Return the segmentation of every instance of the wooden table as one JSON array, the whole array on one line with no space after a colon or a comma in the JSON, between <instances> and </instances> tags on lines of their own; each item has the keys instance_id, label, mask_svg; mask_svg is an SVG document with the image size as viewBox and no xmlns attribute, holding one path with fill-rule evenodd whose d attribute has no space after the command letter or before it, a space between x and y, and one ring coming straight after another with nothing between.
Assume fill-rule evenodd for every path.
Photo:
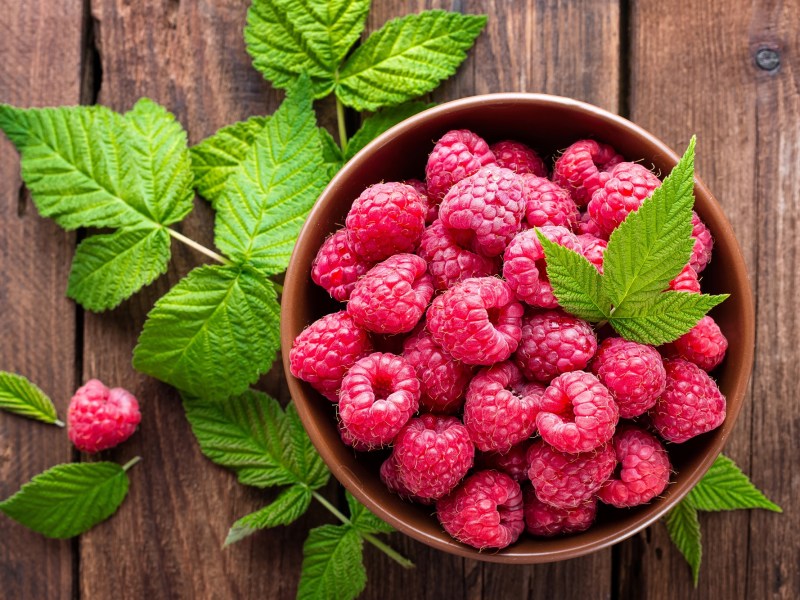
<instances>
[{"instance_id":1,"label":"wooden table","mask_svg":"<svg viewBox=\"0 0 800 600\"><path fill-rule=\"evenodd\" d=\"M796 448L800 322L796 307L800 284L800 99L795 55L800 45L800 2L703 2L615 0L415 0L375 0L368 26L373 30L390 18L428 7L490 14L489 26L456 76L432 96L436 102L491 91L549 92L585 100L631 118L680 150L695 131L699 139L699 171L727 212L743 248L757 299L757 348L750 396L726 450L787 513L781 516L760 511L702 515L705 556L699 588L693 591L688 568L659 524L608 551L553 565L505 568L441 554L396 533L390 541L418 564L406 573L370 547L365 550L369 581L364 598L748 598L800 598L800 515L792 507L800 489ZM131 389L141 401L144 417L140 432L107 458L121 462L137 453L145 460L131 471L131 493L118 514L75 541L50 541L0 517L0 597L10 599L107 598L293 598L307 528L332 519L316 507L294 526L263 532L225 550L220 547L231 522L269 501L275 494L238 486L232 474L208 462L198 451L175 391L133 371L130 358L136 338L152 302L204 257L173 244L174 260L168 276L105 315L86 313L64 297L70 260L80 233L66 233L38 215L20 179L17 154L3 138L0 153L0 368L26 374L52 395L62 416L73 390L91 376ZM274 110L281 98L251 66L242 37L247 0L2 0L0 10L0 101L23 106L100 103L125 111L141 96L152 97L175 113L194 144L227 123ZM0 497L5 498L35 474L56 463L78 459L63 432L0 413ZM212 239L211 210L200 200L182 231L209 245ZM278 367L264 381L263 388L287 400ZM333 106L323 102L319 107L322 123L333 125Z\"/></svg>"}]
</instances>

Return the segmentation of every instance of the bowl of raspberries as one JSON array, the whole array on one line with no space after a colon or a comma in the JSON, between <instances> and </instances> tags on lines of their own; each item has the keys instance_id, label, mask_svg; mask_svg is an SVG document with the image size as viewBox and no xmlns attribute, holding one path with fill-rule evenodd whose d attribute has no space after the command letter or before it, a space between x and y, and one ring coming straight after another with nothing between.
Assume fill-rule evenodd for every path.
<instances>
[{"instance_id":1,"label":"bowl of raspberries","mask_svg":"<svg viewBox=\"0 0 800 600\"><path fill-rule=\"evenodd\" d=\"M290 392L312 441L338 480L376 514L401 531L433 547L464 556L497 562L530 563L560 560L592 552L630 536L660 518L692 488L719 454L743 403L752 365L755 309L741 251L719 204L699 179L694 179L691 239L685 238L687 261L665 287L665 293L730 295L676 338L660 345L644 343L613 319L582 319L554 274L555 249L567 249L603 276L606 249L623 235L614 233L654 194L680 158L656 137L621 117L572 99L536 94L494 94L449 102L409 118L368 145L335 176L313 209L299 237L286 276L282 302L282 347Z\"/></svg>"}]
</instances>

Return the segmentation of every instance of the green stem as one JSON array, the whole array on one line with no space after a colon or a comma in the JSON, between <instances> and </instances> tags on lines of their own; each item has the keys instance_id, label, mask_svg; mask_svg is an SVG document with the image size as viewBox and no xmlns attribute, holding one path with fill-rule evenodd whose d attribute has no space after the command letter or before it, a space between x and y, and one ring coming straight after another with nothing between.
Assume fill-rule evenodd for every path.
<instances>
[{"instance_id":1,"label":"green stem","mask_svg":"<svg viewBox=\"0 0 800 600\"><path fill-rule=\"evenodd\" d=\"M165 228L169 235L174 238L203 254L224 265L228 265L232 264L231 261L182 234L177 231L170 228Z\"/></svg>"},{"instance_id":2,"label":"green stem","mask_svg":"<svg viewBox=\"0 0 800 600\"><path fill-rule=\"evenodd\" d=\"M122 466L123 471L127 472L130 468L142 460L141 456L137 456L132 459Z\"/></svg>"},{"instance_id":3,"label":"green stem","mask_svg":"<svg viewBox=\"0 0 800 600\"><path fill-rule=\"evenodd\" d=\"M336 107L338 130L339 139L342 152L345 151L348 141L346 131L344 106L337 95L336 100Z\"/></svg>"}]
</instances>

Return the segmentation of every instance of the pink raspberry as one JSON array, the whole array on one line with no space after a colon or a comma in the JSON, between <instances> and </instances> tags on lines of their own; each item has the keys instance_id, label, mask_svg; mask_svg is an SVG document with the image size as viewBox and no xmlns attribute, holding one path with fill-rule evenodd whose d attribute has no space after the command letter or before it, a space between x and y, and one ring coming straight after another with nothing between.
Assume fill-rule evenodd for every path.
<instances>
[{"instance_id":1,"label":"pink raspberry","mask_svg":"<svg viewBox=\"0 0 800 600\"><path fill-rule=\"evenodd\" d=\"M357 326L350 315L345 311L325 315L313 323L297 336L290 352L290 372L296 377L307 382L328 399L334 402L338 401L338 391L345 373L356 361L372 352L372 344L366 331Z\"/></svg>"},{"instance_id":2,"label":"pink raspberry","mask_svg":"<svg viewBox=\"0 0 800 600\"><path fill-rule=\"evenodd\" d=\"M548 225L561 226L572 228L577 224L579 212L569 193L548 179L534 175L527 174L522 176L525 187L525 217L529 226L534 227Z\"/></svg>"},{"instance_id":3,"label":"pink raspberry","mask_svg":"<svg viewBox=\"0 0 800 600\"><path fill-rule=\"evenodd\" d=\"M509 169L519 174L532 174L539 177L547 177L547 169L542 159L533 149L526 145L516 141L506 140L495 143L489 147L495 156L498 166Z\"/></svg>"},{"instance_id":4,"label":"pink raspberry","mask_svg":"<svg viewBox=\"0 0 800 600\"><path fill-rule=\"evenodd\" d=\"M374 263L385 259L395 254L413 252L424 229L427 209L420 195L410 186L397 182L375 184L365 190L354 202L346 218L347 239L352 249L365 261Z\"/></svg>"},{"instance_id":5,"label":"pink raspberry","mask_svg":"<svg viewBox=\"0 0 800 600\"><path fill-rule=\"evenodd\" d=\"M428 272L432 275L436 290L444 290L467 278L488 276L496 274L499 270L499 263L497 259L484 257L460 246L441 221L437 220L424 231L419 244L418 255L428 263Z\"/></svg>"},{"instance_id":6,"label":"pink raspberry","mask_svg":"<svg viewBox=\"0 0 800 600\"><path fill-rule=\"evenodd\" d=\"M709 230L699 217L696 212L693 212L692 225L692 236L695 240L690 265L698 274L703 271L711 259L714 244L712 236Z\"/></svg>"},{"instance_id":7,"label":"pink raspberry","mask_svg":"<svg viewBox=\"0 0 800 600\"><path fill-rule=\"evenodd\" d=\"M615 337L603 341L591 366L592 371L609 390L619 409L620 417L630 419L641 415L651 408L665 389L666 381L666 374L660 354L653 347Z\"/></svg>"},{"instance_id":8,"label":"pink raspberry","mask_svg":"<svg viewBox=\"0 0 800 600\"><path fill-rule=\"evenodd\" d=\"M697 365L705 371L711 371L723 361L728 345L728 341L712 317L707 315L702 318L690 331L674 341L673 345L679 356Z\"/></svg>"},{"instance_id":9,"label":"pink raspberry","mask_svg":"<svg viewBox=\"0 0 800 600\"><path fill-rule=\"evenodd\" d=\"M479 549L492 548L504 548L516 541L524 528L522 494L519 484L506 474L491 470L479 471L468 477L462 485L449 495L439 500L436 505L437 517L447 533L459 541Z\"/></svg>"},{"instance_id":10,"label":"pink raspberry","mask_svg":"<svg viewBox=\"0 0 800 600\"><path fill-rule=\"evenodd\" d=\"M570 453L588 452L608 442L613 435L619 416L618 408L607 388L592 374L582 371L574 371L560 375L552 380L538 404L537 427L543 440L560 451Z\"/></svg>"},{"instance_id":11,"label":"pink raspberry","mask_svg":"<svg viewBox=\"0 0 800 600\"><path fill-rule=\"evenodd\" d=\"M535 405L538 397L521 395L513 389L522 381L522 374L512 362L508 361L481 370L471 381L467 390L464 408L464 423L475 446L481 451L506 452L513 446L530 437L535 431L536 412Z\"/></svg>"},{"instance_id":12,"label":"pink raspberry","mask_svg":"<svg viewBox=\"0 0 800 600\"><path fill-rule=\"evenodd\" d=\"M491 164L495 164L495 157L488 145L480 136L468 130L451 130L442 137L436 144L428 159L426 167L426 179L428 195L432 204L439 204L454 184L473 174L482 167Z\"/></svg>"},{"instance_id":13,"label":"pink raspberry","mask_svg":"<svg viewBox=\"0 0 800 600\"><path fill-rule=\"evenodd\" d=\"M425 224L429 225L437 219L438 215L438 205L429 200L427 190L425 183L418 179L409 179L402 182L406 185L413 187L417 192L422 200L426 210Z\"/></svg>"},{"instance_id":14,"label":"pink raspberry","mask_svg":"<svg viewBox=\"0 0 800 600\"><path fill-rule=\"evenodd\" d=\"M429 499L424 499L416 496L409 491L400 480L398 470L393 456L389 456L382 464L379 470L380 479L388 489L392 493L396 494L405 500L411 501L427 505L432 503L433 501Z\"/></svg>"},{"instance_id":15,"label":"pink raspberry","mask_svg":"<svg viewBox=\"0 0 800 600\"><path fill-rule=\"evenodd\" d=\"M607 248L608 242L603 239L597 237L590 234L582 234L577 236L578 241L581 249L581 254L591 263L595 266L599 273L603 273L604 254Z\"/></svg>"},{"instance_id":16,"label":"pink raspberry","mask_svg":"<svg viewBox=\"0 0 800 600\"><path fill-rule=\"evenodd\" d=\"M726 399L719 390L716 383L698 366L680 358L664 360L666 375L666 386L665 390L649 413L652 424L663 439L675 443L682 443L696 436L718 428L723 422L726 415Z\"/></svg>"},{"instance_id":17,"label":"pink raspberry","mask_svg":"<svg viewBox=\"0 0 800 600\"><path fill-rule=\"evenodd\" d=\"M526 378L533 379L546 383L561 373L585 369L597 349L597 340L591 325L585 321L559 311L546 311L535 313L528 313L522 319L522 335L518 349L514 357L517 364Z\"/></svg>"},{"instance_id":18,"label":"pink raspberry","mask_svg":"<svg viewBox=\"0 0 800 600\"><path fill-rule=\"evenodd\" d=\"M589 215L599 226L604 233L609 234L621 224L630 212L636 211L661 183L657 176L641 164L628 162L621 162L612 169L600 188L593 193L587 207Z\"/></svg>"},{"instance_id":19,"label":"pink raspberry","mask_svg":"<svg viewBox=\"0 0 800 600\"><path fill-rule=\"evenodd\" d=\"M465 390L472 376L473 368L451 357L434 340L428 330L421 328L405 340L402 355L414 368L417 377L421 383L421 406L434 413L454 413L459 411L463 404Z\"/></svg>"},{"instance_id":20,"label":"pink raspberry","mask_svg":"<svg viewBox=\"0 0 800 600\"><path fill-rule=\"evenodd\" d=\"M495 277L467 278L433 300L427 312L427 326L434 340L447 352L456 359L468 364L488 365L507 360L517 348L521 334L521 322L524 309L514 298L511 290L507 283Z\"/></svg>"},{"instance_id":21,"label":"pink raspberry","mask_svg":"<svg viewBox=\"0 0 800 600\"><path fill-rule=\"evenodd\" d=\"M578 206L583 206L587 204L595 191L601 187L608 176L605 172L624 160L611 146L591 140L581 140L571 145L556 161L552 178L554 182L569 191L573 199Z\"/></svg>"},{"instance_id":22,"label":"pink raspberry","mask_svg":"<svg viewBox=\"0 0 800 600\"><path fill-rule=\"evenodd\" d=\"M422 317L433 294L433 279L427 272L427 265L423 259L413 254L397 254L385 260L374 267L356 283L347 306L347 311L358 325L372 332L393 334L411 331Z\"/></svg>"},{"instance_id":23,"label":"pink raspberry","mask_svg":"<svg viewBox=\"0 0 800 600\"><path fill-rule=\"evenodd\" d=\"M357 280L367 272L372 265L359 257L350 247L347 241L347 233L345 229L340 229L328 238L320 248L312 265L311 276L313 281L327 291L335 300L344 301L348 300Z\"/></svg>"},{"instance_id":24,"label":"pink raspberry","mask_svg":"<svg viewBox=\"0 0 800 600\"><path fill-rule=\"evenodd\" d=\"M536 496L533 488L527 487L523 490L524 508L524 515L527 532L534 536L547 537L576 533L584 531L590 527L595 519L597 511L597 501L592 499L577 507L566 509L558 508L541 502Z\"/></svg>"},{"instance_id":25,"label":"pink raspberry","mask_svg":"<svg viewBox=\"0 0 800 600\"><path fill-rule=\"evenodd\" d=\"M504 254L503 275L518 299L532 306L547 308L555 308L559 305L553 293L547 272L544 252L534 229L519 232L511 241ZM574 251L580 252L580 246L575 235L565 228L554 226L544 226L539 229L548 239Z\"/></svg>"},{"instance_id":26,"label":"pink raspberry","mask_svg":"<svg viewBox=\"0 0 800 600\"><path fill-rule=\"evenodd\" d=\"M350 447L359 452L365 452L373 449L371 445L362 442L353 437L351 433L349 432L341 421L337 421L337 427L341 440L346 446Z\"/></svg>"},{"instance_id":27,"label":"pink raspberry","mask_svg":"<svg viewBox=\"0 0 800 600\"><path fill-rule=\"evenodd\" d=\"M483 469L493 469L507 474L512 477L515 481L520 482L527 480L528 476L528 468L527 451L531 444L531 440L526 440L513 446L506 453L493 452L480 453L476 458L476 464Z\"/></svg>"},{"instance_id":28,"label":"pink raspberry","mask_svg":"<svg viewBox=\"0 0 800 600\"><path fill-rule=\"evenodd\" d=\"M523 179L509 170L492 165L482 168L472 175L456 183L445 196L439 208L439 218L460 246L487 257L499 256L513 236L520 230L525 208Z\"/></svg>"},{"instance_id":29,"label":"pink raspberry","mask_svg":"<svg viewBox=\"0 0 800 600\"><path fill-rule=\"evenodd\" d=\"M539 500L552 506L563 509L575 508L591 500L595 493L612 474L617 462L611 444L604 444L589 452L573 454L558 451L540 439L535 442L528 451L529 477Z\"/></svg>"},{"instance_id":30,"label":"pink raspberry","mask_svg":"<svg viewBox=\"0 0 800 600\"><path fill-rule=\"evenodd\" d=\"M97 379L91 379L76 391L69 404L67 418L68 436L77 449L83 452L93 453L112 448L123 442L133 435L142 418L137 400L130 392L122 388L114 388L110 389Z\"/></svg>"},{"instance_id":31,"label":"pink raspberry","mask_svg":"<svg viewBox=\"0 0 800 600\"><path fill-rule=\"evenodd\" d=\"M385 445L391 442L400 430L418 409L420 393L420 384L414 373L413 367L402 357L386 353L373 353L357 361L348 371L342 380L339 403L339 415L345 427L353 438L372 447Z\"/></svg>"},{"instance_id":32,"label":"pink raspberry","mask_svg":"<svg viewBox=\"0 0 800 600\"><path fill-rule=\"evenodd\" d=\"M676 291L682 291L692 293L700 293L701 289L697 273L689 264L669 283L669 289Z\"/></svg>"},{"instance_id":33,"label":"pink raspberry","mask_svg":"<svg viewBox=\"0 0 800 600\"><path fill-rule=\"evenodd\" d=\"M587 211L580 214L577 224L573 229L577 234L588 234L607 241L608 236L602 232L599 226L591 217Z\"/></svg>"},{"instance_id":34,"label":"pink raspberry","mask_svg":"<svg viewBox=\"0 0 800 600\"><path fill-rule=\"evenodd\" d=\"M635 426L626 426L617 431L613 439L613 447L619 466L619 476L613 476L604 483L598 493L598 497L602 502L621 508L637 506L648 502L663 492L669 482L671 467L668 455L661 442L654 436Z\"/></svg>"},{"instance_id":35,"label":"pink raspberry","mask_svg":"<svg viewBox=\"0 0 800 600\"><path fill-rule=\"evenodd\" d=\"M413 495L427 499L439 499L452 491L472 467L474 460L474 449L467 430L458 418L425 414L409 421L395 438L393 455L400 481Z\"/></svg>"}]
</instances>

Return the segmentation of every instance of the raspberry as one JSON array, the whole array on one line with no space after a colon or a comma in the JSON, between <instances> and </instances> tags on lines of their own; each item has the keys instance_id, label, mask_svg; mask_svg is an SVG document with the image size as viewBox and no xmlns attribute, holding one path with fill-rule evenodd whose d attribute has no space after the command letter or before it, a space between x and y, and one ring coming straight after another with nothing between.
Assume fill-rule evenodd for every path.
<instances>
[{"instance_id":1,"label":"raspberry","mask_svg":"<svg viewBox=\"0 0 800 600\"><path fill-rule=\"evenodd\" d=\"M425 225L426 207L421 197L412 187L396 182L376 184L368 188L354 201L345 221L349 245L363 260L374 263L385 259L394 254L414 251Z\"/></svg>"},{"instance_id":2,"label":"raspberry","mask_svg":"<svg viewBox=\"0 0 800 600\"><path fill-rule=\"evenodd\" d=\"M446 531L459 541L479 549L492 548L503 548L516 541L524 528L522 495L519 484L507 475L496 471L488 470L476 472L451 494L439 500L436 505L437 517Z\"/></svg>"},{"instance_id":3,"label":"raspberry","mask_svg":"<svg viewBox=\"0 0 800 600\"><path fill-rule=\"evenodd\" d=\"M417 192L422 200L426 210L425 223L428 225L434 222L438 215L438 205L431 202L428 197L427 188L424 182L418 179L411 179L401 182L407 185L413 187Z\"/></svg>"},{"instance_id":4,"label":"raspberry","mask_svg":"<svg viewBox=\"0 0 800 600\"><path fill-rule=\"evenodd\" d=\"M669 283L669 289L676 291L681 291L693 293L700 293L701 289L697 273L689 264Z\"/></svg>"},{"instance_id":5,"label":"raspberry","mask_svg":"<svg viewBox=\"0 0 800 600\"><path fill-rule=\"evenodd\" d=\"M112 448L128 439L135 431L141 420L141 416L137 399L129 392L122 388L114 388L110 389L97 379L91 379L76 391L71 400L68 409L67 421L69 438L79 451L93 453Z\"/></svg>"},{"instance_id":6,"label":"raspberry","mask_svg":"<svg viewBox=\"0 0 800 600\"><path fill-rule=\"evenodd\" d=\"M503 275L518 299L530 305L545 308L556 308L558 304L547 275L544 252L534 229L519 232L511 241L504 253ZM576 236L564 227L544 226L539 229L548 239L565 247L580 252L580 247Z\"/></svg>"},{"instance_id":7,"label":"raspberry","mask_svg":"<svg viewBox=\"0 0 800 600\"><path fill-rule=\"evenodd\" d=\"M704 316L691 330L676 340L673 345L679 356L697 365L705 371L710 371L720 364L724 358L728 345L728 341L712 317Z\"/></svg>"},{"instance_id":8,"label":"raspberry","mask_svg":"<svg viewBox=\"0 0 800 600\"><path fill-rule=\"evenodd\" d=\"M690 265L698 274L703 271L711 259L714 244L712 236L706 225L702 222L697 214L693 210L692 227L692 236L695 240Z\"/></svg>"},{"instance_id":9,"label":"raspberry","mask_svg":"<svg viewBox=\"0 0 800 600\"><path fill-rule=\"evenodd\" d=\"M337 421L337 427L341 440L346 446L350 447L359 452L363 452L372 450L372 445L364 443L354 438L341 421Z\"/></svg>"},{"instance_id":10,"label":"raspberry","mask_svg":"<svg viewBox=\"0 0 800 600\"><path fill-rule=\"evenodd\" d=\"M528 224L532 227L547 225L563 226L569 228L574 227L577 223L579 212L569 193L561 187L544 177L526 174L522 176L525 187L525 218Z\"/></svg>"},{"instance_id":11,"label":"raspberry","mask_svg":"<svg viewBox=\"0 0 800 600\"><path fill-rule=\"evenodd\" d=\"M578 234L588 234L606 240L608 239L608 235L602 232L599 226L591 217L588 212L583 212L580 216L576 225L573 229Z\"/></svg>"},{"instance_id":12,"label":"raspberry","mask_svg":"<svg viewBox=\"0 0 800 600\"><path fill-rule=\"evenodd\" d=\"M419 497L429 499L439 499L452 491L472 467L474 460L474 448L464 425L456 417L438 416L426 414L410 420L395 438L393 456L400 481L407 490Z\"/></svg>"},{"instance_id":13,"label":"raspberry","mask_svg":"<svg viewBox=\"0 0 800 600\"><path fill-rule=\"evenodd\" d=\"M432 503L432 500L418 497L411 493L403 484L399 478L399 473L393 456L389 456L382 464L379 471L380 479L389 490L390 492L395 494L406 500L415 502L427 505Z\"/></svg>"},{"instance_id":14,"label":"raspberry","mask_svg":"<svg viewBox=\"0 0 800 600\"><path fill-rule=\"evenodd\" d=\"M653 347L615 337L603 341L591 366L592 371L609 390L619 409L620 418L634 418L644 413L652 407L665 388L666 382L666 374L661 357Z\"/></svg>"},{"instance_id":15,"label":"raspberry","mask_svg":"<svg viewBox=\"0 0 800 600\"><path fill-rule=\"evenodd\" d=\"M585 369L597 349L597 340L592 327L585 321L559 311L547 311L524 315L522 323L522 335L518 349L514 357L517 364L526 378L533 379L546 383L556 376L566 372Z\"/></svg>"},{"instance_id":16,"label":"raspberry","mask_svg":"<svg viewBox=\"0 0 800 600\"><path fill-rule=\"evenodd\" d=\"M472 376L472 367L454 359L437 344L427 330L421 328L405 340L402 355L414 368L417 377L421 383L421 394L420 403L427 410L437 413L454 413L460 410L464 399L463 394Z\"/></svg>"},{"instance_id":17,"label":"raspberry","mask_svg":"<svg viewBox=\"0 0 800 600\"><path fill-rule=\"evenodd\" d=\"M290 372L296 377L307 382L328 399L334 402L338 401L338 392L343 377L349 368L358 360L372 351L372 344L366 331L357 326L351 316L345 310L323 316L313 323L297 336L290 352Z\"/></svg>"},{"instance_id":18,"label":"raspberry","mask_svg":"<svg viewBox=\"0 0 800 600\"><path fill-rule=\"evenodd\" d=\"M576 454L563 453L553 448L542 440L537 440L528 451L528 475L539 500L552 506L563 509L575 508L591 500L594 495L601 486L612 474L616 465L614 450L610 444L603 444L593 451Z\"/></svg>"},{"instance_id":19,"label":"raspberry","mask_svg":"<svg viewBox=\"0 0 800 600\"><path fill-rule=\"evenodd\" d=\"M488 365L508 359L517 348L521 333L521 320L524 311L522 305L515 301L512 291L506 282L494 277L466 279L434 299L427 313L427 327L435 341L456 359L468 364Z\"/></svg>"},{"instance_id":20,"label":"raspberry","mask_svg":"<svg viewBox=\"0 0 800 600\"><path fill-rule=\"evenodd\" d=\"M415 375L413 367L402 357L386 353L373 353L357 361L348 371L342 380L339 404L339 415L345 427L353 438L372 447L390 443L404 425L418 409L420 393L420 384Z\"/></svg>"},{"instance_id":21,"label":"raspberry","mask_svg":"<svg viewBox=\"0 0 800 600\"><path fill-rule=\"evenodd\" d=\"M522 143L510 140L506 140L495 143L489 147L495 156L498 166L509 169L520 174L532 174L539 177L547 177L547 169L543 161L540 157L533 149Z\"/></svg>"},{"instance_id":22,"label":"raspberry","mask_svg":"<svg viewBox=\"0 0 800 600\"><path fill-rule=\"evenodd\" d=\"M598 493L598 497L602 502L621 508L637 506L648 502L663 492L669 482L671 467L667 453L662 444L656 437L635 426L626 426L617 431L613 439L613 448L619 465L618 469L619 477L613 476L604 483Z\"/></svg>"},{"instance_id":23,"label":"raspberry","mask_svg":"<svg viewBox=\"0 0 800 600\"><path fill-rule=\"evenodd\" d=\"M587 204L595 191L601 187L608 175L603 173L623 161L623 157L617 153L611 146L591 140L581 140L571 145L556 161L552 178L554 182L569 191L573 199L578 206L583 206Z\"/></svg>"},{"instance_id":24,"label":"raspberry","mask_svg":"<svg viewBox=\"0 0 800 600\"><path fill-rule=\"evenodd\" d=\"M327 291L335 300L344 301L348 300L356 281L369 270L372 265L359 257L350 247L347 241L347 233L345 229L340 229L328 238L320 248L312 265L311 276L313 281Z\"/></svg>"},{"instance_id":25,"label":"raspberry","mask_svg":"<svg viewBox=\"0 0 800 600\"><path fill-rule=\"evenodd\" d=\"M523 490L524 508L524 515L527 532L535 536L546 537L576 533L584 531L589 528L595 519L597 511L597 501L592 499L577 507L566 509L557 508L542 502L536 497L533 488L527 487Z\"/></svg>"},{"instance_id":26,"label":"raspberry","mask_svg":"<svg viewBox=\"0 0 800 600\"><path fill-rule=\"evenodd\" d=\"M472 175L463 179L454 185L443 199L439 209L439 217L444 225L450 230L453 237L461 246L488 257L499 256L509 242L520 229L525 210L524 187L522 178L510 170L492 166L482 168Z\"/></svg>"},{"instance_id":27,"label":"raspberry","mask_svg":"<svg viewBox=\"0 0 800 600\"><path fill-rule=\"evenodd\" d=\"M607 388L592 374L582 371L574 371L560 375L552 380L538 404L539 411L536 422L542 439L560 451L570 453L587 452L604 444L611 439L618 420L618 408Z\"/></svg>"},{"instance_id":28,"label":"raspberry","mask_svg":"<svg viewBox=\"0 0 800 600\"><path fill-rule=\"evenodd\" d=\"M612 169L600 188L593 193L587 207L589 215L599 226L604 233L609 234L624 221L629 213L638 210L644 200L650 196L656 188L660 186L661 182L649 169L637 163L621 162Z\"/></svg>"},{"instance_id":29,"label":"raspberry","mask_svg":"<svg viewBox=\"0 0 800 600\"><path fill-rule=\"evenodd\" d=\"M385 260L374 267L358 281L353 290L347 306L347 311L358 325L372 332L393 334L411 331L420 320L433 294L433 279L427 272L427 265L423 259L413 254L397 254Z\"/></svg>"},{"instance_id":30,"label":"raspberry","mask_svg":"<svg viewBox=\"0 0 800 600\"><path fill-rule=\"evenodd\" d=\"M495 157L485 140L469 130L452 130L447 133L437 142L428 158L426 169L426 179L428 195L432 204L439 204L445 195L455 183L473 174L484 165L495 164Z\"/></svg>"},{"instance_id":31,"label":"raspberry","mask_svg":"<svg viewBox=\"0 0 800 600\"><path fill-rule=\"evenodd\" d=\"M522 381L522 374L512 362L508 361L481 370L471 381L467 390L464 408L464 423L474 444L480 451L508 452L512 446L525 440L534 433L536 413L535 405L538 398L534 396L520 395L513 388Z\"/></svg>"},{"instance_id":32,"label":"raspberry","mask_svg":"<svg viewBox=\"0 0 800 600\"><path fill-rule=\"evenodd\" d=\"M580 247L581 254L591 263L595 266L599 273L603 273L604 254L608 245L607 241L590 234L582 234L577 236Z\"/></svg>"},{"instance_id":33,"label":"raspberry","mask_svg":"<svg viewBox=\"0 0 800 600\"><path fill-rule=\"evenodd\" d=\"M716 384L701 368L683 359L670 359L664 361L666 373L666 386L665 390L649 413L652 424L663 439L675 443L682 443L698 435L715 429L721 425L726 415L726 401Z\"/></svg>"},{"instance_id":34,"label":"raspberry","mask_svg":"<svg viewBox=\"0 0 800 600\"><path fill-rule=\"evenodd\" d=\"M484 257L460 246L438 218L424 231L419 244L418 255L428 263L428 271L432 275L436 290L444 290L465 279L472 277L478 277L494 275L499 271L499 261L495 259Z\"/></svg>"},{"instance_id":35,"label":"raspberry","mask_svg":"<svg viewBox=\"0 0 800 600\"><path fill-rule=\"evenodd\" d=\"M531 444L530 440L526 440L513 446L506 453L494 452L480 453L476 458L476 462L481 468L488 469L493 469L507 474L512 477L515 481L520 482L527 480L528 476L527 472L528 468L527 451Z\"/></svg>"}]
</instances>

